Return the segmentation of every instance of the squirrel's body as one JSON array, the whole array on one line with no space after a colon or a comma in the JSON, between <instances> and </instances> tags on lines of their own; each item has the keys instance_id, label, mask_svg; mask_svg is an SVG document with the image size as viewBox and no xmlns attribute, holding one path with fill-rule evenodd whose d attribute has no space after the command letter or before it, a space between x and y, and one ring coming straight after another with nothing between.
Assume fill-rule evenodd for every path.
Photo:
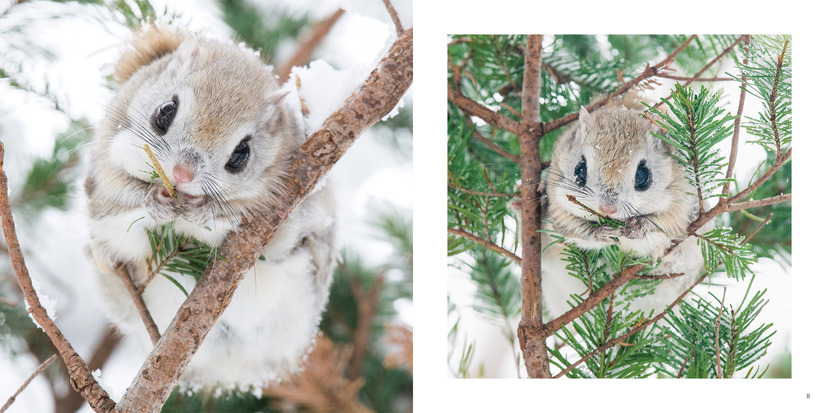
<instances>
[{"instance_id":1,"label":"squirrel's body","mask_svg":"<svg viewBox=\"0 0 826 413\"><path fill-rule=\"evenodd\" d=\"M190 237L216 249L247 212L277 204L285 186L282 180L288 158L305 138L302 123L268 68L252 52L233 45L154 28L139 36L117 65L114 73L121 84L93 141L85 187L89 199L90 233L89 255L98 270L95 278L105 311L125 334L138 337L149 345L149 335L121 279L113 272L116 265L124 264L138 287L147 280L147 260L153 255L146 231L155 231L170 222L176 235ZM326 186L307 196L285 220L256 263L239 284L231 302L203 342L181 381L193 385L229 387L260 385L294 371L312 343L328 295L334 263L333 198ZM158 275L146 287L143 298L162 334L186 297L170 280ZM151 163L143 147L147 143L176 189L176 197L171 196L159 180L150 177ZM196 280L178 275L177 280L190 292Z\"/></svg>"},{"instance_id":2,"label":"squirrel's body","mask_svg":"<svg viewBox=\"0 0 826 413\"><path fill-rule=\"evenodd\" d=\"M607 106L589 114L584 108L580 112L580 120L557 140L543 186L546 197L543 203L543 217L546 227L582 249L598 249L614 244L624 251L659 259L673 241L686 238L686 229L697 214L698 206L682 168L671 156L672 149L662 140L652 135L657 127L641 115L640 104L612 102ZM693 236L679 244L675 250L663 259L652 274L686 274L676 278L662 281L653 294L631 304L632 309L661 310L674 299L693 281L703 266L702 254ZM571 294L582 293L586 289L580 281L569 275L561 256L565 245L555 244L543 251L543 291L553 314L558 315L570 308L566 302ZM576 201L607 218L624 222L625 226L598 225L596 216L570 200L568 196L574 196ZM543 245L551 244L554 240L544 232Z\"/></svg>"}]
</instances>

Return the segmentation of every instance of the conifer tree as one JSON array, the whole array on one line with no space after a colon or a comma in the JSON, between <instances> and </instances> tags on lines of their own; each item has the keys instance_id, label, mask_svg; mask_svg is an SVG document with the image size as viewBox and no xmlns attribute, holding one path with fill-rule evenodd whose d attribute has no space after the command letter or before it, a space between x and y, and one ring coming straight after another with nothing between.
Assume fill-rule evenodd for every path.
<instances>
[{"instance_id":1,"label":"conifer tree","mask_svg":"<svg viewBox=\"0 0 826 413\"><path fill-rule=\"evenodd\" d=\"M448 254L456 277L469 281L475 288L473 308L460 308L452 295L448 297L451 322L449 364L456 377L485 375L484 365L473 366L482 339L463 320L478 316L497 328L514 351L501 353L501 360L512 360L531 377L762 377L772 360L763 359L775 333L772 323L754 321L767 302L767 291L751 288L756 275L752 269L758 258L791 262L791 36L577 36L452 36L448 47ZM577 117L581 106L593 112L610 98L634 91L662 97L648 102L649 119L661 128L656 136L676 148L673 155L686 172L701 214L686 230L699 238L706 268L690 289L661 313L644 314L629 311L626 303L651 292L659 281L645 274L657 263L650 258L622 252L615 245L598 250L585 250L569 245L565 253L568 274L582 281L582 293L570 296L571 311L553 319L542 311L538 258L545 246L537 242L542 226L538 217L542 202L536 185L553 155L553 143ZM764 148L765 157L751 177L733 174L740 143ZM742 92L733 107L725 104L719 90L726 81L740 83ZM738 303L726 297L727 285L747 284L745 296ZM762 107L758 117L743 118L743 103L747 98ZM698 232L702 225L713 220L713 230ZM512 203L519 201L522 215L519 221Z\"/></svg>"}]
</instances>

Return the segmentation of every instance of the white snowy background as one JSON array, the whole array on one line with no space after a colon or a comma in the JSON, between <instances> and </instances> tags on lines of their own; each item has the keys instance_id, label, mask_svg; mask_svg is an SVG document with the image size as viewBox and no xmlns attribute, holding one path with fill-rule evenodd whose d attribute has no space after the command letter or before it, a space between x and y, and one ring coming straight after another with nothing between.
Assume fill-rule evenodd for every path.
<instances>
[{"instance_id":1,"label":"white snowy background","mask_svg":"<svg viewBox=\"0 0 826 413\"><path fill-rule=\"evenodd\" d=\"M36 58L36 52L27 59L5 54L10 50L0 50L0 57L28 62L24 68L35 89L42 90L46 85L71 117L88 119L93 126L100 120L112 92L103 81L131 32L111 20L106 12L74 4L56 7L50 3L31 2L17 6L0 21L0 33L27 22L17 35L55 54L51 62ZM307 123L313 131L331 112L337 108L368 75L396 38L395 29L382 2L365 0L341 1L289 1L275 2L256 0L261 9L308 13L311 20L323 20L340 7L345 11L315 53L323 58L295 71L301 76L301 94L310 112ZM357 254L365 265L378 265L387 261L393 250L390 244L376 238L376 230L367 224L376 210L390 205L402 211L412 212L413 198L409 189L412 182L412 136L396 136L406 154L393 147L393 138L386 127L375 127L360 137L331 171L324 185L334 185L338 203L337 217L338 243ZM42 286L41 292L53 302L57 324L81 356L88 357L108 324L91 299L86 274L90 273L83 254L84 234L82 208L76 207L69 211L47 210L35 222L23 222L17 217L18 233L32 278ZM52 109L49 101L28 95L0 83L0 130L5 147L5 169L9 178L12 197L19 190L34 159L51 157L55 135L66 129L70 119ZM182 17L175 24L213 37L232 38L232 30L222 21L220 8L215 1L152 1L159 14L165 9ZM126 339L99 374L110 395L118 401L145 359L134 344ZM38 362L27 356L11 356L0 349L0 399L4 403L34 370ZM47 412L53 410L53 401L45 379L38 376L19 397L9 412ZM393 1L404 28L412 27L412 5L410 1ZM412 324L412 302L401 300L396 303L402 322ZM413 106L412 88L405 96L400 105ZM282 47L277 58L286 59L291 53L290 47ZM8 9L10 1L0 2L0 11ZM82 196L78 191L73 202L82 204ZM92 411L85 404L82 411Z\"/></svg>"}]
</instances>

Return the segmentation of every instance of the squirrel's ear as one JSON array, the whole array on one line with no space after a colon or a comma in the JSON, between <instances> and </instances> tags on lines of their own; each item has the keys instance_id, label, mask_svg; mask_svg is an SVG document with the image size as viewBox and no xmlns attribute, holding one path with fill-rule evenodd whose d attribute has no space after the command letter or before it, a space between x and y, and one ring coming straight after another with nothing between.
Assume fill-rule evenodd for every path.
<instances>
[{"instance_id":1,"label":"squirrel's ear","mask_svg":"<svg viewBox=\"0 0 826 413\"><path fill-rule=\"evenodd\" d=\"M200 48L198 40L194 35L190 34L182 42L174 53L173 57L168 66L165 70L171 72L187 72L193 62L200 52Z\"/></svg>"},{"instance_id":2,"label":"squirrel's ear","mask_svg":"<svg viewBox=\"0 0 826 413\"><path fill-rule=\"evenodd\" d=\"M265 97L266 108L265 123L265 128L269 130L273 133L280 129L283 121L290 118L291 105L285 104L285 101L290 94L290 90L286 88L281 88Z\"/></svg>"},{"instance_id":3,"label":"squirrel's ear","mask_svg":"<svg viewBox=\"0 0 826 413\"><path fill-rule=\"evenodd\" d=\"M115 67L114 72L115 79L120 83L122 83L129 79L135 72L168 54L172 53L180 47L185 38L183 34L168 28L161 28L153 25L141 33L136 34L128 49L122 54Z\"/></svg>"},{"instance_id":4,"label":"squirrel's ear","mask_svg":"<svg viewBox=\"0 0 826 413\"><path fill-rule=\"evenodd\" d=\"M594 121L592 116L588 112L584 106L581 106L579 113L579 124L578 137L585 137L588 131L594 128Z\"/></svg>"}]
</instances>

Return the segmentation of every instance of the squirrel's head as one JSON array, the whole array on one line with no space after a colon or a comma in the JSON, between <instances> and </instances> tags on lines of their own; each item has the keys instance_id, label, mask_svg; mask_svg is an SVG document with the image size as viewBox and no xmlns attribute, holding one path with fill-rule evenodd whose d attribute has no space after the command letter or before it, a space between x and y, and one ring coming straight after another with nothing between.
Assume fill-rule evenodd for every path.
<instances>
[{"instance_id":1,"label":"squirrel's head","mask_svg":"<svg viewBox=\"0 0 826 413\"><path fill-rule=\"evenodd\" d=\"M240 46L183 34L173 30L153 27L137 36L115 67L115 77L121 83L98 134L105 147L102 155L134 178L148 181L148 158L142 146L148 144L178 192L191 197L201 197L218 202L253 206L272 201L271 191L278 191L285 162L303 138L301 123L286 90L280 88L271 70L250 50Z\"/></svg>"},{"instance_id":2,"label":"squirrel's head","mask_svg":"<svg viewBox=\"0 0 826 413\"><path fill-rule=\"evenodd\" d=\"M578 216L586 215L581 207L568 200L567 195L574 195L579 202L607 217L623 220L631 217L662 213L671 208L674 197L685 195L685 176L680 166L671 156L671 147L651 133L657 132L657 127L641 115L641 111L618 107L605 107L590 114L582 107L578 123L559 138L556 144L548 176L547 192L551 202Z\"/></svg>"}]
</instances>

